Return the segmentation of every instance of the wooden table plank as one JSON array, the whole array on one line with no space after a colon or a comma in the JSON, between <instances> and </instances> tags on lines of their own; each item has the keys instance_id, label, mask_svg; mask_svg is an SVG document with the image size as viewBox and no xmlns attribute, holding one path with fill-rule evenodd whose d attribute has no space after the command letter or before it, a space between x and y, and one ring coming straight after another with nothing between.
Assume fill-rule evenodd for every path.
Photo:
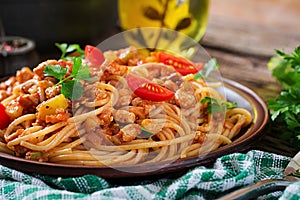
<instances>
[{"instance_id":1,"label":"wooden table plank","mask_svg":"<svg viewBox=\"0 0 300 200\"><path fill-rule=\"evenodd\" d=\"M280 85L271 74L271 72L267 68L268 58L257 58L257 57L241 55L222 51L218 50L209 48L211 47L206 47L206 49L212 57L216 58L220 66L220 70L222 77L230 79L235 80L253 90L264 99L272 98L278 95L281 89Z\"/></svg>"},{"instance_id":2,"label":"wooden table plank","mask_svg":"<svg viewBox=\"0 0 300 200\"><path fill-rule=\"evenodd\" d=\"M216 0L210 0L210 17L212 18L215 16L225 17L241 21L245 24L252 24L259 25L272 28L281 31L289 33L300 33L300 20L299 22L300 14L300 0L228 0L224 1Z\"/></svg>"},{"instance_id":3,"label":"wooden table plank","mask_svg":"<svg viewBox=\"0 0 300 200\"><path fill-rule=\"evenodd\" d=\"M274 55L274 49L284 49L289 52L293 50L296 46L300 45L300 1L296 0L229 0L223 1L215 0L211 0L208 27L205 36L202 41L202 44L217 48L221 48L227 51L233 51L239 53L249 54L257 56L270 56Z\"/></svg>"},{"instance_id":4,"label":"wooden table plank","mask_svg":"<svg viewBox=\"0 0 300 200\"><path fill-rule=\"evenodd\" d=\"M269 57L275 54L273 49L284 49L285 51L292 52L296 46L300 44L300 33L288 33L283 31L279 31L275 29L268 27L260 25L250 24L246 24L238 20L216 16L215 16L210 20L208 28L204 37L201 43L208 46L219 48L219 47L227 51L231 51L237 53L241 53L250 55L261 56Z\"/></svg>"}]
</instances>

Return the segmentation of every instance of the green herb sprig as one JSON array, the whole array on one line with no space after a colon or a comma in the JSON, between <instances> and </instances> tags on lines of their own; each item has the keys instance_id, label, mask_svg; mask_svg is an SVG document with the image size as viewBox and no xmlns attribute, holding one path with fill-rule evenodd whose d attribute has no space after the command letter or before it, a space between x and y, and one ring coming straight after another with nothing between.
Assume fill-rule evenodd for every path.
<instances>
[{"instance_id":1,"label":"green herb sprig","mask_svg":"<svg viewBox=\"0 0 300 200\"><path fill-rule=\"evenodd\" d=\"M198 73L194 74L194 80L202 79L203 78L207 78L211 72L212 72L219 69L219 65L216 59L214 58L211 59L206 63L205 64L203 68L204 69L201 69Z\"/></svg>"},{"instance_id":2,"label":"green herb sprig","mask_svg":"<svg viewBox=\"0 0 300 200\"><path fill-rule=\"evenodd\" d=\"M71 74L67 76L68 69L63 67L59 65L49 65L44 68L44 72L45 76L51 76L56 78L60 81L55 85L61 85L61 94L62 94L67 98L72 99L77 99L82 96L83 92L83 86L81 82L82 81L93 81L96 79L91 77L90 72L88 68L88 66L82 66L82 59L79 57L74 57L72 58L73 62L72 72Z\"/></svg>"},{"instance_id":3,"label":"green herb sprig","mask_svg":"<svg viewBox=\"0 0 300 200\"><path fill-rule=\"evenodd\" d=\"M79 44L74 44L60 43L62 44L58 43L55 43L55 46L59 48L62 53L60 59L71 60L73 59L73 56L67 56L72 53L76 53L79 55L76 55L81 57L84 56L84 50L82 49L81 48Z\"/></svg>"},{"instance_id":4,"label":"green herb sprig","mask_svg":"<svg viewBox=\"0 0 300 200\"><path fill-rule=\"evenodd\" d=\"M268 106L271 116L271 123L273 122L274 126L271 127L277 132L280 132L281 138L289 142L296 147L300 147L299 140L294 139L300 139L300 45L290 54L279 50L275 50L277 55L270 59L268 64L268 68L272 71L272 76L276 78L282 86L282 90L280 94L275 98L269 99L267 100Z\"/></svg>"},{"instance_id":5,"label":"green herb sprig","mask_svg":"<svg viewBox=\"0 0 300 200\"><path fill-rule=\"evenodd\" d=\"M141 139L148 139L152 136L156 134L152 132L151 132L143 127L141 127L142 132L137 137Z\"/></svg>"},{"instance_id":6,"label":"green herb sprig","mask_svg":"<svg viewBox=\"0 0 300 200\"><path fill-rule=\"evenodd\" d=\"M211 97L205 97L199 102L203 104L205 103L209 104L207 106L207 111L209 114L213 114L221 112L221 113L225 113L226 110L236 108L238 103L234 102L221 101Z\"/></svg>"}]
</instances>

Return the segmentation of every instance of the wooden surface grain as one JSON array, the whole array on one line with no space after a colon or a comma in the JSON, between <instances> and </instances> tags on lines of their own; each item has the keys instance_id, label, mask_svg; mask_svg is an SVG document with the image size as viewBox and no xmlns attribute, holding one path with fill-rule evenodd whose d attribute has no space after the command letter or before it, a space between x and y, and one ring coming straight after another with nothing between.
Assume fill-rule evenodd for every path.
<instances>
[{"instance_id":1,"label":"wooden surface grain","mask_svg":"<svg viewBox=\"0 0 300 200\"><path fill-rule=\"evenodd\" d=\"M265 100L272 98L277 96L281 90L281 86L275 79L267 67L268 62L271 57L275 55L274 49L284 50L288 52L293 52L294 48L300 45L300 1L296 0L229 0L223 1L215 0L211 0L209 21L206 33L204 37L200 42L205 48L211 56L216 58L219 62L221 75L225 78L234 80L248 87L254 91ZM264 134L259 142L257 142L253 148L267 151L289 156L293 156L298 150L293 147L288 143L280 139L279 135L271 132L267 127Z\"/></svg>"},{"instance_id":2,"label":"wooden surface grain","mask_svg":"<svg viewBox=\"0 0 300 200\"><path fill-rule=\"evenodd\" d=\"M268 59L253 56L243 55L215 49L211 49L210 47L206 47L206 48L212 57L215 57L220 65L220 70L222 77L230 79L235 80L253 90L257 93L263 98L266 99L274 97L280 92L281 88L280 84L272 77L271 72L267 67Z\"/></svg>"},{"instance_id":3,"label":"wooden surface grain","mask_svg":"<svg viewBox=\"0 0 300 200\"><path fill-rule=\"evenodd\" d=\"M210 11L208 25L204 38L200 42L208 51L212 57L216 57L221 65L220 69L224 77L237 80L254 90L265 99L276 96L280 91L280 86L276 80L272 77L271 72L267 69L267 64L270 58L275 55L274 49L284 50L288 52L292 52L296 46L300 45L300 1L296 0L228 0L224 1L214 0L210 0Z\"/></svg>"},{"instance_id":4,"label":"wooden surface grain","mask_svg":"<svg viewBox=\"0 0 300 200\"><path fill-rule=\"evenodd\" d=\"M274 55L274 49L283 49L290 52L294 49L294 45L300 41L300 31L293 33L279 30L269 26L265 26L258 24L250 24L240 20L218 16L212 16L205 36L203 39L202 43L210 46L217 47L222 46L223 49L231 51L238 53L242 53L247 54L258 56L264 56L266 57Z\"/></svg>"},{"instance_id":5,"label":"wooden surface grain","mask_svg":"<svg viewBox=\"0 0 300 200\"><path fill-rule=\"evenodd\" d=\"M218 0L210 0L210 17L213 18L217 16L233 19L236 19L245 23L246 24L250 24L259 25L271 28L280 32L282 31L294 34L300 31L299 21L300 13L300 0L225 0L222 1Z\"/></svg>"}]
</instances>

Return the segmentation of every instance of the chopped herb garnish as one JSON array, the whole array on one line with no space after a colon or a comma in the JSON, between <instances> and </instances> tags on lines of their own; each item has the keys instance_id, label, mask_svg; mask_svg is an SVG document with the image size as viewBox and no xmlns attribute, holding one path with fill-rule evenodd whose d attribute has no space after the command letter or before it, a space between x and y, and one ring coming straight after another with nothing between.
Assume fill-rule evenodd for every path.
<instances>
[{"instance_id":1,"label":"chopped herb garnish","mask_svg":"<svg viewBox=\"0 0 300 200\"><path fill-rule=\"evenodd\" d=\"M200 101L203 105L205 103L209 104L207 106L207 112L210 114L214 114L219 112L224 113L225 113L226 110L235 108L237 107L237 103L235 102L230 102L218 100L214 98L210 97L205 97Z\"/></svg>"},{"instance_id":2,"label":"chopped herb garnish","mask_svg":"<svg viewBox=\"0 0 300 200\"><path fill-rule=\"evenodd\" d=\"M79 44L69 44L69 45L65 43L59 44L60 43L55 43L56 46L60 49L62 53L60 59L64 59L69 60L73 58L74 57L69 57L67 56L71 53L77 54L77 56L83 56L84 54L84 50L82 49L81 48Z\"/></svg>"},{"instance_id":3,"label":"chopped herb garnish","mask_svg":"<svg viewBox=\"0 0 300 200\"><path fill-rule=\"evenodd\" d=\"M36 161L42 157L42 153L40 152L30 152L29 159L31 160L35 160Z\"/></svg>"},{"instance_id":4,"label":"chopped herb garnish","mask_svg":"<svg viewBox=\"0 0 300 200\"><path fill-rule=\"evenodd\" d=\"M196 80L204 78L207 78L211 72L217 70L219 68L219 64L218 64L216 59L214 58L213 58L209 60L200 71L195 74L194 75L194 79Z\"/></svg>"},{"instance_id":5,"label":"chopped herb garnish","mask_svg":"<svg viewBox=\"0 0 300 200\"><path fill-rule=\"evenodd\" d=\"M71 75L67 76L66 75L68 71L68 69L63 67L59 65L49 65L44 68L45 77L46 76L52 76L58 79L60 81L55 85L62 85L61 92L66 98L73 99L71 98L76 99L82 96L83 91L83 87L81 81L83 80L87 81L91 81L95 80L95 79L91 77L88 67L89 66L82 66L82 59L79 57L73 57L73 66ZM77 89L72 89L75 88Z\"/></svg>"},{"instance_id":6,"label":"chopped herb garnish","mask_svg":"<svg viewBox=\"0 0 300 200\"><path fill-rule=\"evenodd\" d=\"M67 68L64 68L59 65L52 65L50 66L51 65L44 67L44 72L45 76L52 76L60 80L64 79L63 78L66 74L68 70Z\"/></svg>"},{"instance_id":7,"label":"chopped herb garnish","mask_svg":"<svg viewBox=\"0 0 300 200\"><path fill-rule=\"evenodd\" d=\"M149 131L143 127L141 127L142 132L138 135L138 138L143 139L148 139L155 134Z\"/></svg>"}]
</instances>

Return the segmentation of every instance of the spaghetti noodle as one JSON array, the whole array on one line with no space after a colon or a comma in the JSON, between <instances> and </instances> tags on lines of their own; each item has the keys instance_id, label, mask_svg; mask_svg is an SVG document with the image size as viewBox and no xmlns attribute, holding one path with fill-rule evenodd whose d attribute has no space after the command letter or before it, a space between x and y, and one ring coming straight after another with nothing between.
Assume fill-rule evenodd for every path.
<instances>
[{"instance_id":1,"label":"spaghetti noodle","mask_svg":"<svg viewBox=\"0 0 300 200\"><path fill-rule=\"evenodd\" d=\"M88 65L92 77L97 78L91 82L82 81L84 88L82 96L77 99L67 99L61 92L61 86L57 84L58 80L54 77L45 75L44 67L58 65L68 69L71 74L73 62L64 60L48 60L40 64L32 71L28 68L24 68L18 71L16 75L1 84L1 102L5 107L11 123L0 131L0 151L28 159L46 162L81 165L130 165L140 163L152 163L166 161L195 156L212 151L223 145L230 144L243 127L248 126L252 121L252 114L242 108L226 109L220 105L227 103L224 97L213 87L200 78L196 79L193 74L180 75L172 65L173 62L181 63L176 59L169 64L162 62L156 54L144 55L139 53L137 49L131 47L126 49L105 52L105 61L100 65L94 65L83 59L83 63ZM213 104L223 109L213 112ZM135 79L133 84L128 77L131 73ZM147 89L151 92L152 97L147 98ZM170 91L169 97L161 96ZM130 86L136 84L136 90ZM155 96L157 92L160 96Z\"/></svg>"}]
</instances>

